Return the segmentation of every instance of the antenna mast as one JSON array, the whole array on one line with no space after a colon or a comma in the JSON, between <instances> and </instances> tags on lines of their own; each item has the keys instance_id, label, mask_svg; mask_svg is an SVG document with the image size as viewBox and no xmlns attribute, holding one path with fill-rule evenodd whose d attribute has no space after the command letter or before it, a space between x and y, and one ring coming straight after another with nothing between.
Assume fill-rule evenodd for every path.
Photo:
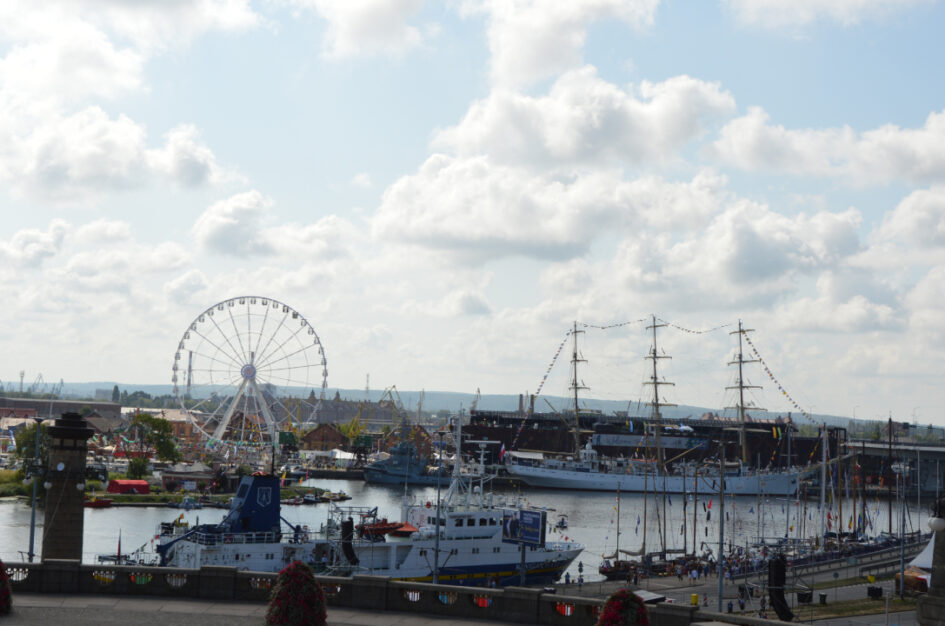
<instances>
[{"instance_id":1,"label":"antenna mast","mask_svg":"<svg viewBox=\"0 0 945 626\"><path fill-rule=\"evenodd\" d=\"M577 335L586 332L577 328L577 324L575 320L572 331L573 336L572 373L572 383L570 388L573 392L574 406L574 426L573 430L574 444L574 453L579 455L580 449L579 420L579 390L586 390L589 388L578 382L578 362L586 362L586 359L579 358Z\"/></svg>"},{"instance_id":2,"label":"antenna mast","mask_svg":"<svg viewBox=\"0 0 945 626\"><path fill-rule=\"evenodd\" d=\"M742 463L747 463L748 459L747 448L745 403L744 396L745 389L761 389L761 387L756 385L744 385L743 364L758 363L760 359L745 359L743 354L742 337L755 330L743 328L741 319L738 324L738 330L729 332L729 334L738 334L738 348L737 359L728 363L730 365L738 364L738 372L737 385L725 387L728 389L739 389L739 398L737 406L727 408L734 408L738 410L740 425L739 441L741 450ZM751 407L755 410L760 411L767 410L759 407Z\"/></svg>"},{"instance_id":3,"label":"antenna mast","mask_svg":"<svg viewBox=\"0 0 945 626\"><path fill-rule=\"evenodd\" d=\"M643 384L653 384L653 418L656 423L655 429L657 450L657 463L661 472L665 472L664 457L661 442L662 419L660 407L666 407L675 406L675 404L660 401L659 390L660 385L674 386L675 383L658 380L658 359L671 359L669 355L659 355L657 349L657 328L666 327L666 323L658 323L654 313L651 317L651 323L646 330L652 329L653 340L650 353L645 358L652 360L652 373L651 380Z\"/></svg>"}]
</instances>

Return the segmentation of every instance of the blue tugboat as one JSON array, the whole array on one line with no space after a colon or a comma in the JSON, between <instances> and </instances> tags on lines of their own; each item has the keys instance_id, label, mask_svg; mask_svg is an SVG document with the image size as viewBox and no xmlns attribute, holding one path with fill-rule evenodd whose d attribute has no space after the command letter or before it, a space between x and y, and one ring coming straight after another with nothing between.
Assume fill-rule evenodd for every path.
<instances>
[{"instance_id":1,"label":"blue tugboat","mask_svg":"<svg viewBox=\"0 0 945 626\"><path fill-rule=\"evenodd\" d=\"M404 483L421 486L435 486L439 483L444 487L449 486L451 478L449 470L441 465L437 466L429 466L421 456L416 445L409 440L407 429L403 428L401 434L401 440L390 449L390 457L384 460L376 461L364 467L364 475L366 482L374 484L390 484L403 485Z\"/></svg>"}]
</instances>

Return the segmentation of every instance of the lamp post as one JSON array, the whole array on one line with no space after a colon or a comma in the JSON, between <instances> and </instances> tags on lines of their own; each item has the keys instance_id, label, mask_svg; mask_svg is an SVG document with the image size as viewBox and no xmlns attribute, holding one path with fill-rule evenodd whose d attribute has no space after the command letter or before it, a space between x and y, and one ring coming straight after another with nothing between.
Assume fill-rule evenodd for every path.
<instances>
[{"instance_id":1,"label":"lamp post","mask_svg":"<svg viewBox=\"0 0 945 626\"><path fill-rule=\"evenodd\" d=\"M33 463L32 466L32 476L33 482L32 487L31 510L31 515L28 556L28 560L31 564L35 555L34 549L36 514L36 507L38 483L36 472L38 471L39 465L40 439L42 418L34 418L35 424L35 431L34 436L35 442Z\"/></svg>"},{"instance_id":2,"label":"lamp post","mask_svg":"<svg viewBox=\"0 0 945 626\"><path fill-rule=\"evenodd\" d=\"M439 562L439 542L441 529L440 524L441 517L440 512L440 493L443 465L442 461L443 447L443 437L444 433L441 429L437 434L439 441L438 447L439 451L438 460L439 458L437 480L436 515L436 528L434 552L434 561L433 584L438 584Z\"/></svg>"}]
</instances>

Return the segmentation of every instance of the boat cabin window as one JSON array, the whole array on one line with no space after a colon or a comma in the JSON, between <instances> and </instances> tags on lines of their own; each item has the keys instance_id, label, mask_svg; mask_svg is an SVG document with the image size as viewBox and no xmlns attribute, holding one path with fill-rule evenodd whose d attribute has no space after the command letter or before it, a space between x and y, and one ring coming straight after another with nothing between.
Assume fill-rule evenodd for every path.
<instances>
[{"instance_id":1,"label":"boat cabin window","mask_svg":"<svg viewBox=\"0 0 945 626\"><path fill-rule=\"evenodd\" d=\"M480 518L479 521L479 526L485 526L487 525L487 521L486 518Z\"/></svg>"},{"instance_id":2,"label":"boat cabin window","mask_svg":"<svg viewBox=\"0 0 945 626\"><path fill-rule=\"evenodd\" d=\"M463 524L463 520L460 518L456 519L455 518L454 525L456 527L461 527Z\"/></svg>"},{"instance_id":3,"label":"boat cabin window","mask_svg":"<svg viewBox=\"0 0 945 626\"><path fill-rule=\"evenodd\" d=\"M473 518L468 518L467 521L466 525L471 527L475 525L475 519Z\"/></svg>"},{"instance_id":4,"label":"boat cabin window","mask_svg":"<svg viewBox=\"0 0 945 626\"><path fill-rule=\"evenodd\" d=\"M490 518L488 521L488 522L490 526L494 526L497 525L497 520L494 518Z\"/></svg>"}]
</instances>

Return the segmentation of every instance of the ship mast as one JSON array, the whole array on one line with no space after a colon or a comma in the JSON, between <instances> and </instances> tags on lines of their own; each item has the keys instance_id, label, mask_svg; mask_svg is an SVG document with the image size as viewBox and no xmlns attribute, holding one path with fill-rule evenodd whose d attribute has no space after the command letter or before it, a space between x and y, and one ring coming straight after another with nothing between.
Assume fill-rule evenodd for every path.
<instances>
[{"instance_id":1,"label":"ship mast","mask_svg":"<svg viewBox=\"0 0 945 626\"><path fill-rule=\"evenodd\" d=\"M758 386L744 384L743 365L760 362L759 359L744 359L742 337L754 330L743 328L741 319L738 324L738 330L728 333L738 335L738 346L737 359L729 362L729 365L738 365L737 385L726 387L726 389L739 389L739 399L736 407L727 407L737 409L740 423L739 441L743 464L748 462L746 427L746 418L744 393L746 389L762 389ZM760 411L766 410L759 407L751 407L755 410Z\"/></svg>"},{"instance_id":2,"label":"ship mast","mask_svg":"<svg viewBox=\"0 0 945 626\"><path fill-rule=\"evenodd\" d=\"M669 355L659 355L657 349L657 329L668 325L664 323L658 324L655 315L651 315L651 323L646 330L652 329L652 344L650 352L645 358L652 360L652 371L651 380L645 383L653 386L652 416L655 424L655 432L657 451L657 461L658 467L661 472L665 471L663 451L661 445L662 416L659 407L668 407L676 405L660 401L659 389L660 385L668 385L673 386L675 383L658 380L658 359L671 359Z\"/></svg>"},{"instance_id":3,"label":"ship mast","mask_svg":"<svg viewBox=\"0 0 945 626\"><path fill-rule=\"evenodd\" d=\"M661 444L662 416L660 410L660 406L674 406L673 404L660 401L659 392L660 385L675 385L671 382L660 381L658 377L658 360L672 358L667 355L659 355L657 349L657 328L668 326L664 323L658 324L655 314L651 314L651 323L646 330L652 329L653 341L650 354L646 357L652 360L652 374L650 383L653 387L653 416L656 437L657 455L657 463L658 469L663 478L661 534L661 546L665 558L666 544L666 529L667 525L666 512L666 495L664 454ZM659 522L659 511L657 512Z\"/></svg>"},{"instance_id":4,"label":"ship mast","mask_svg":"<svg viewBox=\"0 0 945 626\"><path fill-rule=\"evenodd\" d=\"M577 329L577 323L575 320L572 331L573 337L572 370L572 383L570 388L573 392L574 408L574 426L572 431L574 439L574 455L580 454L579 415L579 398L578 394L579 390L586 390L589 388L578 382L578 362L586 362L586 359L579 358L577 337L579 333L584 333L585 331Z\"/></svg>"}]
</instances>

